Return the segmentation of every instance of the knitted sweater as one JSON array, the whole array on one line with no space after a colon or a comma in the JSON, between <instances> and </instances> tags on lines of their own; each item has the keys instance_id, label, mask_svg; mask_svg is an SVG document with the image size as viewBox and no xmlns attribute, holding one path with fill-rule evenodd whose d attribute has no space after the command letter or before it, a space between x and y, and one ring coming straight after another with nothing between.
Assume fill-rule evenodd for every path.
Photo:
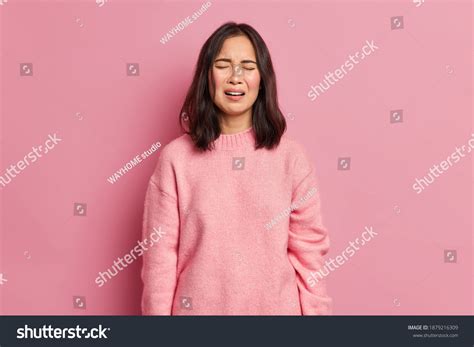
<instances>
[{"instance_id":1,"label":"knitted sweater","mask_svg":"<svg viewBox=\"0 0 474 347\"><path fill-rule=\"evenodd\" d=\"M327 315L332 313L332 299L327 295L324 279L310 286L307 279L323 266L323 257L329 249L329 239L321 219L319 194L314 168L305 149L284 134L278 147L272 150L254 148L255 136L253 128L234 134L222 134L215 141L215 149L202 154L195 148L189 135L184 134L163 147L155 169L149 181L145 199L143 219L143 238L149 245L144 253L141 275L144 284L141 306L144 315Z\"/></svg>"}]
</instances>

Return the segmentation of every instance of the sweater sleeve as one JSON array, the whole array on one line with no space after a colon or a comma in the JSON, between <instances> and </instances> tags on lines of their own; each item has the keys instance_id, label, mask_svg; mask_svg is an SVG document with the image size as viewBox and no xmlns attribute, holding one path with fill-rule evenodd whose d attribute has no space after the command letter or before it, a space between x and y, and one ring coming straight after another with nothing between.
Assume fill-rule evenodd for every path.
<instances>
[{"instance_id":1,"label":"sweater sleeve","mask_svg":"<svg viewBox=\"0 0 474 347\"><path fill-rule=\"evenodd\" d=\"M171 315L175 289L177 282L177 264L179 233L179 219L175 175L165 147L160 155L154 172L149 181L145 197L142 234L143 240L143 262L141 276L144 285L142 295L141 306L143 315Z\"/></svg>"},{"instance_id":2,"label":"sweater sleeve","mask_svg":"<svg viewBox=\"0 0 474 347\"><path fill-rule=\"evenodd\" d=\"M324 263L323 256L328 252L330 243L327 231L322 222L319 190L314 168L305 149L298 144L294 167L293 188L288 245L288 256L296 272L302 315L332 315L332 300L326 292L326 281L318 275L316 280L310 276L323 267Z\"/></svg>"}]
</instances>

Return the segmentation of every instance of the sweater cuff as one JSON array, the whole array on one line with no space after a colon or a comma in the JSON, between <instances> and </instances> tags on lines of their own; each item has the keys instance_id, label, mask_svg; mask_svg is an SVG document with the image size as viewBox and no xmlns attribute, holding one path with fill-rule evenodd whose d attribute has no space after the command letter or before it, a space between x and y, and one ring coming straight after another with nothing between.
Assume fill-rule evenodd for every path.
<instances>
[{"instance_id":1,"label":"sweater cuff","mask_svg":"<svg viewBox=\"0 0 474 347\"><path fill-rule=\"evenodd\" d=\"M317 296L313 294L307 293L302 293L300 296L301 303L302 315L333 315L333 301L331 297L325 296Z\"/></svg>"}]
</instances>

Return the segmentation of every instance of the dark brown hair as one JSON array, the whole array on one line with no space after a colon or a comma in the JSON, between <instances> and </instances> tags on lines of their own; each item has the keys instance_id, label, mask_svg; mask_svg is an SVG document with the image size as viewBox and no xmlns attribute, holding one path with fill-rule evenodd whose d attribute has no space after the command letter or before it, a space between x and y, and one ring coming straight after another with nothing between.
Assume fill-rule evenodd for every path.
<instances>
[{"instance_id":1,"label":"dark brown hair","mask_svg":"<svg viewBox=\"0 0 474 347\"><path fill-rule=\"evenodd\" d=\"M196 147L202 151L211 150L211 143L220 136L221 132L218 116L219 110L211 98L208 77L214 60L222 48L224 41L228 38L242 35L247 37L251 42L256 53L257 64L261 78L259 94L252 107L252 124L256 137L256 149L264 147L268 149L278 146L281 137L286 129L286 122L278 104L276 79L269 51L264 41L257 31L248 24L231 22L227 22L220 26L206 41L201 49L195 69L193 79L180 112L179 122L185 133L190 135ZM210 80L215 91L214 79ZM184 120L187 124L187 130L183 125Z\"/></svg>"}]
</instances>

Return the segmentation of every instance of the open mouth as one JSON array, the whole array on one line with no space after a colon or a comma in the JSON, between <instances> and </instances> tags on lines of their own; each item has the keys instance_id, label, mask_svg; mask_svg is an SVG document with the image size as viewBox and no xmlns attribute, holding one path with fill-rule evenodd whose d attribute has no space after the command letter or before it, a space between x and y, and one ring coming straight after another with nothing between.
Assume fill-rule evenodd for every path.
<instances>
[{"instance_id":1,"label":"open mouth","mask_svg":"<svg viewBox=\"0 0 474 347\"><path fill-rule=\"evenodd\" d=\"M226 91L225 94L229 96L242 96L246 94L243 92L234 92Z\"/></svg>"}]
</instances>

